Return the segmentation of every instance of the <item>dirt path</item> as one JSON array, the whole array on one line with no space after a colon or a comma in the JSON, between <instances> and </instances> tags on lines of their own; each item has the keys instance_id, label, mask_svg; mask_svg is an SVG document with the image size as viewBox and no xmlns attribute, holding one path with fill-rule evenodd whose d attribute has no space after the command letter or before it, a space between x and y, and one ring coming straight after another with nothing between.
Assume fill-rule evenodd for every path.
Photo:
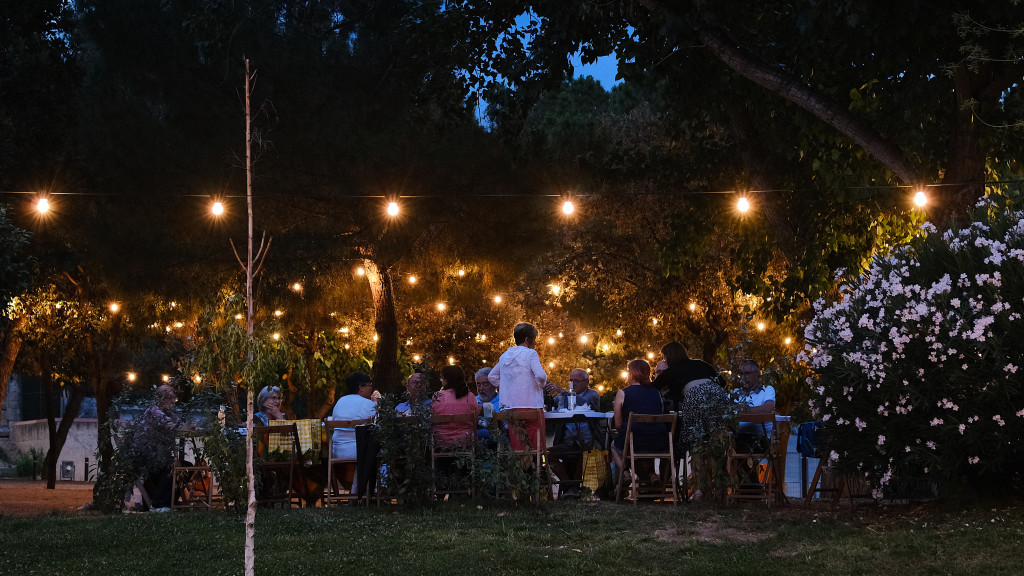
<instances>
[{"instance_id":1,"label":"dirt path","mask_svg":"<svg viewBox=\"0 0 1024 576\"><path fill-rule=\"evenodd\" d=\"M36 481L16 479L0 479L0 515L25 516L50 513L55 511L68 512L77 512L77 508L92 501L93 483L77 482L58 482L55 490L46 490L44 481Z\"/></svg>"}]
</instances>

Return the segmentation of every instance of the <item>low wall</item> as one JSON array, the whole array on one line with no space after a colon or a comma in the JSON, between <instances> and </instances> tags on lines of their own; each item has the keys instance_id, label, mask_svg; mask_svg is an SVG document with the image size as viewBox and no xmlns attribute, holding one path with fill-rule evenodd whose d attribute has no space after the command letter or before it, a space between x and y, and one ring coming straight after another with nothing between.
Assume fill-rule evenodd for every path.
<instances>
[{"instance_id":1,"label":"low wall","mask_svg":"<svg viewBox=\"0 0 1024 576\"><path fill-rule=\"evenodd\" d=\"M98 422L97 418L76 418L72 425L65 444L58 459L57 482L62 481L61 468L65 462L70 462L74 469L72 480L83 481L94 479L86 476L94 476L97 450ZM21 452L28 453L32 447L44 455L49 448L49 437L47 420L42 419L10 423L10 438ZM90 470L85 471L85 461L88 457ZM60 423L58 418L57 423L58 428Z\"/></svg>"}]
</instances>

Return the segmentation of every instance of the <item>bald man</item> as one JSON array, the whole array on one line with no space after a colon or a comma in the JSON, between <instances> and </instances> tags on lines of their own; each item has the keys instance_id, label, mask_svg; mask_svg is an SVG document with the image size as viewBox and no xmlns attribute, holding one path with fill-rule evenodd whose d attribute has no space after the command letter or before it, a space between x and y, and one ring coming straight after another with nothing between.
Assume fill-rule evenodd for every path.
<instances>
[{"instance_id":1,"label":"bald man","mask_svg":"<svg viewBox=\"0 0 1024 576\"><path fill-rule=\"evenodd\" d=\"M582 452L591 448L593 444L593 435L590 425L586 423L568 423L556 430L554 442L549 451L553 473L562 481L559 485L559 498L579 498L580 483L575 480L582 479ZM592 411L598 411L600 406L600 395L590 387L589 375L584 369L573 369L570 374L570 385L576 396L576 407L585 407ZM565 391L556 396L556 403L559 408L567 408L569 392Z\"/></svg>"}]
</instances>

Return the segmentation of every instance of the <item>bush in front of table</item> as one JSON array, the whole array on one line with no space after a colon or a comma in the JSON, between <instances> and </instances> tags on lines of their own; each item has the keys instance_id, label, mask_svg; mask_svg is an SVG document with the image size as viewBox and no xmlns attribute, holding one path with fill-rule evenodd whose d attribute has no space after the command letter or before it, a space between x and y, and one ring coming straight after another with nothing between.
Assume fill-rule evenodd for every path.
<instances>
[{"instance_id":1,"label":"bush in front of table","mask_svg":"<svg viewBox=\"0 0 1024 576\"><path fill-rule=\"evenodd\" d=\"M1024 364L1021 352L1024 332L1024 213L1018 209L1020 198L990 197L980 202L972 225L940 234L927 224L928 236L875 261L855 285L846 288L839 303L815 303L816 315L805 331L807 360L817 375L808 379L817 395L813 406L829 429L827 456L842 472L863 474L874 484L876 497L884 495L897 479L913 478L936 483L954 492L969 487L990 491L1021 486L1024 427Z\"/></svg>"},{"instance_id":2,"label":"bush in front of table","mask_svg":"<svg viewBox=\"0 0 1024 576\"><path fill-rule=\"evenodd\" d=\"M396 409L401 397L385 393L378 402L373 428L380 445L381 482L380 489L384 498L408 505L422 505L432 500L433 474L429 458L429 444L431 432L431 406L418 402L411 403L412 418L401 418Z\"/></svg>"},{"instance_id":3,"label":"bush in front of table","mask_svg":"<svg viewBox=\"0 0 1024 576\"><path fill-rule=\"evenodd\" d=\"M213 392L206 391L195 394L190 401L176 405L175 410L196 433L196 439L202 447L200 457L209 465L216 478L225 508L244 510L247 502L245 463L245 438L235 431L238 425L222 422L219 408L223 398ZM141 421L136 418L126 419L122 416L134 411L138 417L152 403L151 399L141 403L133 391L117 397L112 403L110 424L115 448L109 474L97 478L96 504L99 509L110 512L123 511L126 496L131 492L136 481L161 468L164 460L139 448L135 439Z\"/></svg>"}]
</instances>

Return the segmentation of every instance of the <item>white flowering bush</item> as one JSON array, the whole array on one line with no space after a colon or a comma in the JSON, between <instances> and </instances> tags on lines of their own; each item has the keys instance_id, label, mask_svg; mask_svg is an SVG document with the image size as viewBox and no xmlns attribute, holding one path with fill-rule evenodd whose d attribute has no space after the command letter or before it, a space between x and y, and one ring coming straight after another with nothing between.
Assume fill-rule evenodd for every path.
<instances>
[{"instance_id":1,"label":"white flowering bush","mask_svg":"<svg viewBox=\"0 0 1024 576\"><path fill-rule=\"evenodd\" d=\"M841 300L831 304L818 300L814 317L804 332L807 344L802 356L816 374L808 379L815 393L812 408L827 427L827 453L838 470L867 476L879 497L898 479L924 479L954 490L967 486L987 491L1022 486L1024 442L1024 212L1014 209L1012 200L992 197L981 200L972 225L940 234L929 224L924 225L928 234L884 258L877 258L855 285L844 287Z\"/></svg>"}]
</instances>

